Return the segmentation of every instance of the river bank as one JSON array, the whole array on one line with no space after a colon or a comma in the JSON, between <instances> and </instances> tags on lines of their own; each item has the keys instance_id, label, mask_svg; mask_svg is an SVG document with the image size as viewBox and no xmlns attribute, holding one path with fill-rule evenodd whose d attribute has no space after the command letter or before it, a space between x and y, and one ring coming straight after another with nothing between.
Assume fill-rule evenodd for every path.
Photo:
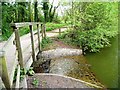
<instances>
[{"instance_id":1,"label":"river bank","mask_svg":"<svg viewBox=\"0 0 120 90\"><path fill-rule=\"evenodd\" d=\"M91 68L91 69L95 74L98 79L104 84L108 87L111 88L118 88L118 54L119 56L118 52L119 52L118 46L119 48L118 43L118 38L116 35L116 37L111 39L111 46L109 47L107 47L103 49L98 53L90 53L85 56L87 61L92 65Z\"/></svg>"},{"instance_id":2,"label":"river bank","mask_svg":"<svg viewBox=\"0 0 120 90\"><path fill-rule=\"evenodd\" d=\"M50 60L49 72L46 73L49 73L63 75L72 77L78 79L85 80L83 81L89 82L96 85L103 87L106 87L102 84L101 83L100 81L99 81L91 70L91 66L85 59L83 55L79 55L75 54L77 55L62 57L64 56L58 57L60 58L55 58ZM74 49L77 47L69 45L68 45L56 38L54 38L52 39L53 43L51 44L49 44L49 48L47 47L43 49L44 51L53 49L62 48L60 49L65 48ZM38 70L38 66L36 69L37 73L42 72L44 72L44 70L41 70L42 68ZM41 68L43 66L42 64ZM58 53L59 55L59 50Z\"/></svg>"}]
</instances>

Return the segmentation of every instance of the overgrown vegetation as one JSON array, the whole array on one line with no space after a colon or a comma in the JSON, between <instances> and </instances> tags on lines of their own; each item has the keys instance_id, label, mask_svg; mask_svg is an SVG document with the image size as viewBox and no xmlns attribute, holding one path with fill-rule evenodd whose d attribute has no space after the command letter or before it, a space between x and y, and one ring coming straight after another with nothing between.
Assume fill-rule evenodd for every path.
<instances>
[{"instance_id":1,"label":"overgrown vegetation","mask_svg":"<svg viewBox=\"0 0 120 90\"><path fill-rule=\"evenodd\" d=\"M110 40L111 38L116 36L117 34L118 28L117 30L118 24L118 7L118 3L101 3L95 2L97 3L91 2L75 2L71 4L73 4L73 8L72 6L71 10L73 12L78 14L70 15L67 16L72 18L74 18L70 21L73 22L74 26L71 31L67 33L60 37L62 38L66 38L67 40L68 41L73 43L83 49L84 53L86 51L93 52L97 52L102 48L107 47L105 46L110 46ZM77 6L79 8L74 8Z\"/></svg>"}]
</instances>

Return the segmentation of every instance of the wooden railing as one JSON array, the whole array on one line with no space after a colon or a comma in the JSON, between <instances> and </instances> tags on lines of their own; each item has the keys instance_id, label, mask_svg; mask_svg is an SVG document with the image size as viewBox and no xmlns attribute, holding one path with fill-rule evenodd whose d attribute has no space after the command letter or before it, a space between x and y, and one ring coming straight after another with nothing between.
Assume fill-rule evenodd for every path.
<instances>
[{"instance_id":1,"label":"wooden railing","mask_svg":"<svg viewBox=\"0 0 120 90\"><path fill-rule=\"evenodd\" d=\"M16 38L15 42L16 40L16 45L18 52L18 56L19 62L21 67L24 67L23 62L23 57L22 53L20 40L19 29L21 27L28 26L29 24L30 30L31 38L32 52L32 57L34 62L36 58L35 57L35 50L34 45L34 41L33 37L34 39L33 30L33 25L37 25L38 41L39 46L38 44L39 52L41 51L40 38L40 28L39 27L40 23L35 22L37 23L33 22L27 22L25 23L15 23L11 24L11 28L12 26L15 33L15 40ZM43 29L45 26L46 25L41 24L42 36L43 38L45 35L45 29ZM44 27L42 27L43 25Z\"/></svg>"},{"instance_id":2,"label":"wooden railing","mask_svg":"<svg viewBox=\"0 0 120 90\"><path fill-rule=\"evenodd\" d=\"M19 88L20 82L20 68L22 68L26 69L25 61L23 55L24 54L21 43L21 39L20 35L19 30L20 27L29 26L30 30L31 44L32 53L31 55L33 62L36 60L36 54L39 52L41 52L41 43L40 43L42 39L42 38L46 36L45 24L44 24L37 22L27 22L23 23L12 23L11 26L13 29L13 33L10 38L9 38L7 42L1 50L0 53L0 68L3 68L0 71L0 75L5 87L8 88L12 88L13 86L13 81L15 70L16 68L17 70L17 74L16 79L15 88ZM37 37L38 47L37 45L38 51L36 52L35 48L35 44L34 35L33 26L37 25L35 26L37 26ZM30 59L30 57L29 57L27 61L31 60ZM32 62L31 61L30 65L31 67ZM27 68L28 70L29 68L29 67Z\"/></svg>"}]
</instances>

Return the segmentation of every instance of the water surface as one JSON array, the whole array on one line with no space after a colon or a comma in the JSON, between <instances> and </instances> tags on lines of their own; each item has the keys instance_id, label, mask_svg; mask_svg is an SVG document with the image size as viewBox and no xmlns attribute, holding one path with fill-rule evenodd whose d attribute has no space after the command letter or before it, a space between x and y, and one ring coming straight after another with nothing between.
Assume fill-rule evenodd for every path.
<instances>
[{"instance_id":1,"label":"water surface","mask_svg":"<svg viewBox=\"0 0 120 90\"><path fill-rule=\"evenodd\" d=\"M86 58L89 64L90 63L92 65L91 68L92 70L95 74L98 79L105 85L109 88L117 88L118 86L118 38L116 38L118 37L114 38L110 41L112 41L111 46L106 48L102 49L100 53L93 53L86 55Z\"/></svg>"}]
</instances>

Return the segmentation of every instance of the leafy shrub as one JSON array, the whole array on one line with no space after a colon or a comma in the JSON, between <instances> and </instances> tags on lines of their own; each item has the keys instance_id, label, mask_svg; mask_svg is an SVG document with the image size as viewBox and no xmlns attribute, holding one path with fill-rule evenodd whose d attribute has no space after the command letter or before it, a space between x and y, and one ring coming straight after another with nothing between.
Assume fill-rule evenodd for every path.
<instances>
[{"instance_id":1,"label":"leafy shrub","mask_svg":"<svg viewBox=\"0 0 120 90\"><path fill-rule=\"evenodd\" d=\"M117 3L103 3L95 2L88 3L89 2L85 3L74 3L77 7L77 4L79 8L80 4L82 7L82 9L80 13L78 8L76 8L74 10L77 14L72 17L78 22L73 23L75 24L73 29L74 30L69 32L63 36L61 37L65 37L68 41L73 43L83 49L83 51L96 52L97 52L102 48L107 47L105 46L110 46L110 40L111 38L116 36L117 34L117 30L118 24L117 20L118 14L117 16L118 12ZM71 39L68 39L69 38Z\"/></svg>"}]
</instances>

